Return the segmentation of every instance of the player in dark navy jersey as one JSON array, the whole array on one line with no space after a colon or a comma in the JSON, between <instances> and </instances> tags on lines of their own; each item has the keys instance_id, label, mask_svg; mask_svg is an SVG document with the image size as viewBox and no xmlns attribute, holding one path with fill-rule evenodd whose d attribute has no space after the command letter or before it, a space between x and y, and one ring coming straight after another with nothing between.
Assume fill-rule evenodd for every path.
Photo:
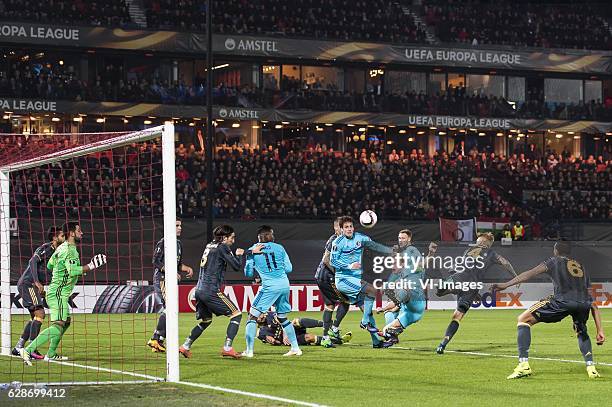
<instances>
[{"instance_id":1,"label":"player in dark navy jersey","mask_svg":"<svg viewBox=\"0 0 612 407\"><path fill-rule=\"evenodd\" d=\"M550 323L559 322L568 316L572 316L574 329L576 333L579 347L586 364L587 373L590 378L596 378L600 377L593 363L592 347L586 324L591 311L596 324L598 345L604 344L605 338L598 308L594 305L589 292L590 280L582 264L571 257L571 246L569 242L556 242L553 251L553 256L542 263L505 283L492 285L493 290L502 290L529 280L542 273L548 273L553 282L554 294L546 299L536 303L518 317L517 331L517 341L519 357L519 364L507 379L514 379L529 376L533 373L527 360L531 341L531 327L539 322Z\"/></svg>"},{"instance_id":2,"label":"player in dark navy jersey","mask_svg":"<svg viewBox=\"0 0 612 407\"><path fill-rule=\"evenodd\" d=\"M153 284L156 296L161 303L163 307L160 313L156 329L147 344L152 350L152 352L165 352L164 340L166 335L166 316L165 312L166 300L165 279L166 275L164 268L164 240L163 238L156 243L153 259L154 272L153 277ZM177 279L181 281L181 276L180 272L185 272L187 278L191 278L193 274L193 269L182 263L182 244L179 238L182 231L182 220L177 218L176 223L177 249Z\"/></svg>"},{"instance_id":3,"label":"player in dark navy jersey","mask_svg":"<svg viewBox=\"0 0 612 407\"><path fill-rule=\"evenodd\" d=\"M242 266L242 257L244 250L240 248L236 249L236 255L232 254L231 247L235 241L235 234L233 228L228 225L222 225L215 228L213 232L214 240L206 246L201 259L198 281L195 293L196 305L196 319L202 321L193 328L190 334L178 351L186 358L192 357L191 347L194 342L212 322L213 314L217 316L226 316L230 318L226 334L226 340L220 355L235 358L241 357L233 348L232 344L240 325L242 314L238 308L221 290L227 266L234 271L240 270Z\"/></svg>"},{"instance_id":4,"label":"player in dark navy jersey","mask_svg":"<svg viewBox=\"0 0 612 407\"><path fill-rule=\"evenodd\" d=\"M20 338L12 352L13 355L18 356L20 347L22 349L27 341L33 341L39 334L45 315L43 302L44 290L44 286L47 282L48 278L47 269L47 262L56 249L65 239L63 231L54 226L50 226L47 232L47 236L48 242L37 248L29 261L26 269L18 281L17 285L23 307L29 310L31 319L26 325ZM37 360L45 358L36 351L35 351L30 355Z\"/></svg>"},{"instance_id":5,"label":"player in dark navy jersey","mask_svg":"<svg viewBox=\"0 0 612 407\"><path fill-rule=\"evenodd\" d=\"M342 343L341 335L339 327L341 322L346 315L350 307L349 301L337 288L335 284L335 270L331 264L330 259L333 241L342 233L339 224L339 217L333 222L334 234L326 241L323 257L317 268L315 279L320 290L324 304L323 321L323 335L322 346L327 347L333 347L333 343L338 344ZM332 325L332 316L337 303L336 318ZM353 334L347 331L346 338L350 338Z\"/></svg>"}]
</instances>

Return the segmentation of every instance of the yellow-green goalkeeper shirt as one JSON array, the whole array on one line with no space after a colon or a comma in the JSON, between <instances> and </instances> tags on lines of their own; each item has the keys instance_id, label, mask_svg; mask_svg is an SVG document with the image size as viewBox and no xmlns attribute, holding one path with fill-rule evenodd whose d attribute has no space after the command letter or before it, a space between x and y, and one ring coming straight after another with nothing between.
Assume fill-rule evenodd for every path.
<instances>
[{"instance_id":1,"label":"yellow-green goalkeeper shirt","mask_svg":"<svg viewBox=\"0 0 612 407\"><path fill-rule=\"evenodd\" d=\"M52 272L52 279L49 285L49 295L64 297L68 297L71 295L79 276L82 275L82 269L80 262L79 254L75 245L66 241L59 246L53 254L48 262L47 266Z\"/></svg>"}]
</instances>

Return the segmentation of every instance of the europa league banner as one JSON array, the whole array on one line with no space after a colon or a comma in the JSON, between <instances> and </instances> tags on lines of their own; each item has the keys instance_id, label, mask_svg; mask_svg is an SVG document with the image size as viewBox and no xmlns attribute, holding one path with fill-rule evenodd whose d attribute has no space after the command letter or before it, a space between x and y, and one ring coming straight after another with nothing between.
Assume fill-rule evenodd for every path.
<instances>
[{"instance_id":1,"label":"europa league banner","mask_svg":"<svg viewBox=\"0 0 612 407\"><path fill-rule=\"evenodd\" d=\"M412 65L447 66L471 68L531 70L558 72L576 72L598 74L612 74L612 52L573 50L517 49L503 46L467 47L453 44L452 48L447 46L398 45L358 42L343 42L247 36L215 35L213 39L213 50L220 55L258 56L325 61L351 61L389 63ZM206 53L206 39L203 33L137 30L99 27L66 27L49 25L7 22L0 22L0 42L60 46L170 52L177 53Z\"/></svg>"}]
</instances>

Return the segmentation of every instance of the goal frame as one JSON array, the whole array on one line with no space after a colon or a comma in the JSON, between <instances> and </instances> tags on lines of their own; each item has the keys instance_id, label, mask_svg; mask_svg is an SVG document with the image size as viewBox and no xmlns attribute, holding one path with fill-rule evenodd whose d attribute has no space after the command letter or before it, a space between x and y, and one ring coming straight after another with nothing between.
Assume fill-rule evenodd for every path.
<instances>
[{"instance_id":1,"label":"goal frame","mask_svg":"<svg viewBox=\"0 0 612 407\"><path fill-rule=\"evenodd\" d=\"M1 329L0 355L10 357L11 353L10 242L10 173L64 160L124 146L137 142L149 140L161 136L162 142L162 156L164 264L165 270L177 270L177 249L176 224L175 147L174 122L168 121L162 125L131 133L123 133L113 138L29 159L2 167L0 167L0 255ZM178 314L178 283L176 278L169 278L165 280L166 300L166 381L177 383L180 379L179 363Z\"/></svg>"}]
</instances>

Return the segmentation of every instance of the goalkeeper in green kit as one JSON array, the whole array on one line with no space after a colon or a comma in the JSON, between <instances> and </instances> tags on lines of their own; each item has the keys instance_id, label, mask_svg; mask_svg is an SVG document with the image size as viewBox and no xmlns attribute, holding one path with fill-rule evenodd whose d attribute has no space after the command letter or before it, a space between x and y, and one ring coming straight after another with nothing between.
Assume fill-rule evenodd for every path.
<instances>
[{"instance_id":1,"label":"goalkeeper in green kit","mask_svg":"<svg viewBox=\"0 0 612 407\"><path fill-rule=\"evenodd\" d=\"M90 263L85 266L81 266L76 244L80 242L83 234L78 222L69 222L63 225L62 229L66 238L65 242L60 245L53 254L47 264L48 269L52 270L52 279L47 291L46 300L49 306L51 325L46 329L28 346L19 350L20 355L26 364L31 366L31 353L48 342L50 343L47 354L44 359L48 361L67 360L55 352L63 335L69 327L71 321L70 314L69 299L80 276L87 272L106 264L106 255L98 254L93 257Z\"/></svg>"}]
</instances>

